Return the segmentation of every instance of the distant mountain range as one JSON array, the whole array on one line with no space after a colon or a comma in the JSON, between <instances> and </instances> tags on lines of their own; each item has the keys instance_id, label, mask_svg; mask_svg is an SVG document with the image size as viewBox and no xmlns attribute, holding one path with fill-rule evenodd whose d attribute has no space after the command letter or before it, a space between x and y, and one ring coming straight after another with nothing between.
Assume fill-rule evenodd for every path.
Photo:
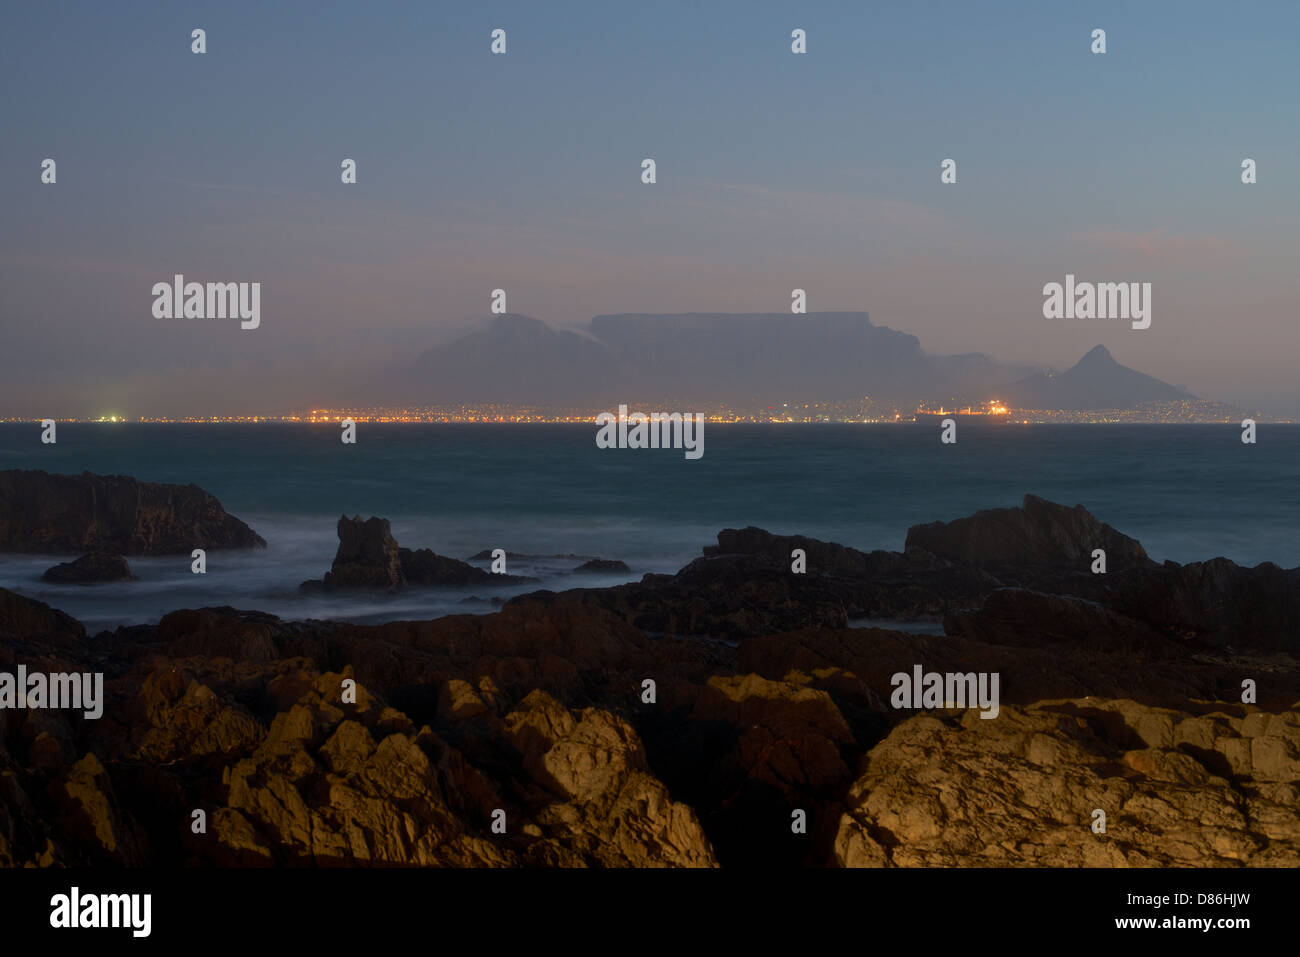
<instances>
[{"instance_id":1,"label":"distant mountain range","mask_svg":"<svg viewBox=\"0 0 1300 957\"><path fill-rule=\"evenodd\" d=\"M1098 345L1071 370L1058 375L1035 366L1003 363L981 353L941 356L926 354L915 336L872 323L866 312L823 312L804 315L702 313L601 315L579 330L557 330L536 319L514 313L495 317L482 327L388 371L369 387L387 404L424 405L475 402L546 406L611 404L630 400L749 404L758 401L792 400L832 402L864 398L907 404L924 401L981 402L996 395L1017 408L1072 409L1128 407L1139 402L1192 397L1185 391L1120 365Z\"/></svg>"}]
</instances>

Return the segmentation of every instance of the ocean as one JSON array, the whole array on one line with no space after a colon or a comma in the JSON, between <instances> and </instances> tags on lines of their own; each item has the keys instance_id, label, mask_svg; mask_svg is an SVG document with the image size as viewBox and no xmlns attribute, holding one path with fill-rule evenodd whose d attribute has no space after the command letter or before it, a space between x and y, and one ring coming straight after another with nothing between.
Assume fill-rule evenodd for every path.
<instances>
[{"instance_id":1,"label":"ocean","mask_svg":"<svg viewBox=\"0 0 1300 957\"><path fill-rule=\"evenodd\" d=\"M159 558L128 557L137 581L88 587L47 585L38 580L45 568L74 556L0 555L0 586L46 602L82 620L92 632L124 624L151 623L175 608L223 605L265 611L290 619L339 619L368 622L492 611L491 599L543 588L614 584L681 568L725 527L759 526L780 534L804 534L863 549L901 549L909 526L1017 504L1027 492L1069 505L1083 504L1099 518L1141 541L1153 559L1186 562L1224 556L1248 566L1269 560L1285 567L1300 566L1300 426L1261 425L1257 445L1243 445L1236 425L960 425L957 444L941 445L937 425L707 425L703 458L687 461L681 450L597 449L594 425L386 425L362 423L356 445L342 445L337 425L59 424L56 445L42 445L37 424L0 424L0 468L130 475L140 480L200 485L269 542L266 551L209 552L207 575L192 575L189 555ZM544 579L538 584L505 588L410 590L394 595L299 595L297 586L328 571L337 544L336 523L341 514L387 517L398 543L464 559L487 548L543 556L581 555L624 560L630 573L574 576L575 558L517 559L506 570Z\"/></svg>"}]
</instances>

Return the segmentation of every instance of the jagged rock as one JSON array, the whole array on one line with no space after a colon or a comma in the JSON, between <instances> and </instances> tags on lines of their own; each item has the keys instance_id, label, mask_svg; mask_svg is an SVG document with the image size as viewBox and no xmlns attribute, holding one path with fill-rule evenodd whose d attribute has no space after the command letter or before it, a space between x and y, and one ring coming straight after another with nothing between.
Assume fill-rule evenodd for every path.
<instances>
[{"instance_id":1,"label":"jagged rock","mask_svg":"<svg viewBox=\"0 0 1300 957\"><path fill-rule=\"evenodd\" d=\"M78 712L0 709L0 864L24 865L313 866L711 866L985 863L1295 863L1300 667L1291 653L1253 643L1252 628L1288 625L1290 573L1222 564L1143 566L1099 577L1070 568L997 567L996 572L929 553L862 552L745 528L721 533L718 546L674 576L648 576L633 585L526 596L493 613L364 626L338 622L293 622L230 607L186 610L87 640L77 622L39 603L0 591L0 670L105 671L104 718L86 721ZM1000 678L1000 717L893 709L891 676L917 667L940 672L996 672ZM868 607L947 612L947 636L840 627L848 616ZM356 519L360 537L353 564L390 571L394 548ZM1107 835L1093 835L1071 801L1117 800ZM194 836L185 825L194 807L208 810L208 834ZM1240 706L1243 676L1258 679L1259 707ZM808 546L807 575L790 574L790 549ZM790 829L799 812L806 814L807 833ZM1241 599L1243 610L1206 604ZM658 699L642 696L652 678Z\"/></svg>"},{"instance_id":2,"label":"jagged rock","mask_svg":"<svg viewBox=\"0 0 1300 957\"><path fill-rule=\"evenodd\" d=\"M1027 565L1055 567L1088 568L1094 548L1104 548L1111 573L1151 563L1139 542L1098 521L1081 505L1068 508L1032 495L1026 495L1020 508L982 510L972 516L951 521L914 526L908 530L904 553L924 551L952 562L990 568Z\"/></svg>"},{"instance_id":3,"label":"jagged rock","mask_svg":"<svg viewBox=\"0 0 1300 957\"><path fill-rule=\"evenodd\" d=\"M844 866L1157 866L1296 866L1300 861L1300 818L1293 809L1300 796L1300 712L1293 708L1279 714L1210 712L1206 714L1147 708L1130 701L1081 700L1043 701L1026 708L1008 707L992 722L969 710L956 717L916 716L904 722L866 756L862 773L848 795L849 810L841 819L835 843L835 859ZM1106 812L1106 833L1092 832L1094 808Z\"/></svg>"},{"instance_id":4,"label":"jagged rock","mask_svg":"<svg viewBox=\"0 0 1300 957\"><path fill-rule=\"evenodd\" d=\"M521 603L598 605L645 631L739 639L811 627L842 627L857 618L935 620L947 615L953 628L976 628L969 614L1002 588L1059 597L1074 621L1051 621L1050 599L1015 599L999 597L982 615L994 632L1011 623L996 616L1014 614L1028 644L1036 627L1104 629L1116 624L1134 641L1140 635L1265 651L1300 649L1300 568L1285 570L1267 563L1249 570L1222 558L1182 566L1151 561L1139 543L1095 519L1081 506L1069 508L1027 494L1022 508L989 510L952 522L913 526L904 552L865 552L801 536L777 536L758 528L724 529L713 546L674 575L645 575L642 581L605 589L583 588L527 594L512 600ZM1107 573L1092 573L1093 548L1106 550ZM805 551L806 572L792 573L790 555L795 548ZM1075 598L1092 603L1115 617L1067 603Z\"/></svg>"},{"instance_id":5,"label":"jagged rock","mask_svg":"<svg viewBox=\"0 0 1300 957\"><path fill-rule=\"evenodd\" d=\"M266 733L255 717L239 704L226 702L209 686L186 676L177 668L163 665L147 676L140 687L130 713L129 740L123 745L124 752L134 760L160 765L183 762L202 764L210 758L228 758L244 754L257 746Z\"/></svg>"},{"instance_id":6,"label":"jagged rock","mask_svg":"<svg viewBox=\"0 0 1300 957\"><path fill-rule=\"evenodd\" d=\"M57 635L80 639L86 637L84 628L76 619L41 602L21 596L5 589L0 589L0 637L17 638Z\"/></svg>"},{"instance_id":7,"label":"jagged rock","mask_svg":"<svg viewBox=\"0 0 1300 957\"><path fill-rule=\"evenodd\" d=\"M88 753L69 769L67 775L51 783L49 790L59 810L62 825L78 846L78 858L88 862L108 862L129 866L142 866L146 860L146 852L137 825L123 814L108 773L94 753Z\"/></svg>"},{"instance_id":8,"label":"jagged rock","mask_svg":"<svg viewBox=\"0 0 1300 957\"><path fill-rule=\"evenodd\" d=\"M1143 575L1119 583L1112 603L1118 610L1145 621L1167 634L1215 645L1229 645L1259 649L1300 651L1300 568L1283 569L1269 562L1248 569L1222 557L1181 566L1169 561Z\"/></svg>"},{"instance_id":9,"label":"jagged rock","mask_svg":"<svg viewBox=\"0 0 1300 957\"><path fill-rule=\"evenodd\" d=\"M81 557L72 562L58 564L45 571L41 580L52 583L87 585L108 582L129 580L133 577L128 563L122 556L99 553L93 553Z\"/></svg>"},{"instance_id":10,"label":"jagged rock","mask_svg":"<svg viewBox=\"0 0 1300 957\"><path fill-rule=\"evenodd\" d=\"M349 519L342 515L337 526L339 545L331 569L324 577L324 587L329 590L355 588L383 588L391 591L403 587L406 583L396 541L392 536L389 520L376 517L363 521L359 515Z\"/></svg>"},{"instance_id":11,"label":"jagged rock","mask_svg":"<svg viewBox=\"0 0 1300 957\"><path fill-rule=\"evenodd\" d=\"M520 753L525 771L552 796L542 799L532 818L543 836L562 834L566 851L604 866L645 866L716 867L713 851L692 809L671 799L664 785L648 772L645 752L636 733L626 722L604 710L586 709L575 716L544 692L534 691L504 719L506 740Z\"/></svg>"},{"instance_id":12,"label":"jagged rock","mask_svg":"<svg viewBox=\"0 0 1300 957\"><path fill-rule=\"evenodd\" d=\"M265 547L265 541L241 521L227 513L216 498L196 485L183 486L143 482L124 476L50 474L42 471L0 470L0 551L67 553L104 552L123 555L189 554L194 548L213 549Z\"/></svg>"},{"instance_id":13,"label":"jagged rock","mask_svg":"<svg viewBox=\"0 0 1300 957\"><path fill-rule=\"evenodd\" d=\"M383 589L395 591L408 586L459 586L469 584L504 585L530 582L536 579L502 574L493 574L461 561L436 554L428 549L413 550L400 547L392 535L389 520L376 517L363 521L358 515L350 519L343 515L338 522L339 546L330 571L325 574L323 581L303 582L301 590Z\"/></svg>"}]
</instances>

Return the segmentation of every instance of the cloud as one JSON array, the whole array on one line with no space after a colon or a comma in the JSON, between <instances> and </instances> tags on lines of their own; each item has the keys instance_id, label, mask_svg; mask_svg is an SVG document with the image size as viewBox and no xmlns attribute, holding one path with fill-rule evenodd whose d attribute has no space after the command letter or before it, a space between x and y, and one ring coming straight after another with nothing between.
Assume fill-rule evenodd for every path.
<instances>
[{"instance_id":1,"label":"cloud","mask_svg":"<svg viewBox=\"0 0 1300 957\"><path fill-rule=\"evenodd\" d=\"M1207 234L1194 235L1174 234L1158 228L1139 233L1121 229L1095 230L1073 234L1071 238L1077 241L1101 247L1106 250L1149 262L1181 266L1197 267L1216 264L1241 253L1242 249L1237 243L1225 237Z\"/></svg>"}]
</instances>

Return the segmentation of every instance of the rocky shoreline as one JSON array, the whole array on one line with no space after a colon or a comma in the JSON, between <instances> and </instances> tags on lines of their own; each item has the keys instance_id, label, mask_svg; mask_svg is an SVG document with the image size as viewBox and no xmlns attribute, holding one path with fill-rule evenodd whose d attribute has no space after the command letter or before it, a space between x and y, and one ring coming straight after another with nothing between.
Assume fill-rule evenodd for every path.
<instances>
[{"instance_id":1,"label":"rocky shoreline","mask_svg":"<svg viewBox=\"0 0 1300 957\"><path fill-rule=\"evenodd\" d=\"M290 620L226 607L175 611L156 624L96 634L51 607L0 589L0 671L103 672L103 718L49 709L0 709L0 864L163 866L1297 866L1300 851L1300 569L1244 568L1222 559L1184 565L1151 562L1140 544L1088 514L1027 495L1022 506L912 528L903 552L872 552L755 529L726 530L682 571L617 586L521 594L494 613L372 625ZM342 519L333 575L350 587L403 588L415 566L381 520ZM999 675L1002 707L991 721L973 707L895 708L892 679L919 666L938 673ZM850 619L942 617L944 636L848 626ZM1105 552L1106 572L1094 572L1097 548Z\"/></svg>"}]
</instances>

